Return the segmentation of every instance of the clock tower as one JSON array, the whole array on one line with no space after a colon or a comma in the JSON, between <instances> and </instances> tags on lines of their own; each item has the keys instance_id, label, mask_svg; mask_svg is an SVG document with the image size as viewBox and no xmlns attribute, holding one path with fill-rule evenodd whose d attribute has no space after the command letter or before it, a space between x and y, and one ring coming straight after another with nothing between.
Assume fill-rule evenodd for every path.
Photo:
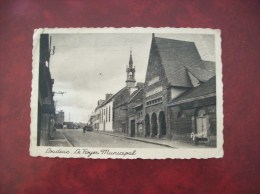
<instances>
[{"instance_id":1,"label":"clock tower","mask_svg":"<svg viewBox=\"0 0 260 194\"><path fill-rule=\"evenodd\" d=\"M126 86L127 88L131 88L135 87L135 67L133 65L132 55L132 51L130 51L130 55L129 64L126 69L127 77L126 82Z\"/></svg>"}]
</instances>

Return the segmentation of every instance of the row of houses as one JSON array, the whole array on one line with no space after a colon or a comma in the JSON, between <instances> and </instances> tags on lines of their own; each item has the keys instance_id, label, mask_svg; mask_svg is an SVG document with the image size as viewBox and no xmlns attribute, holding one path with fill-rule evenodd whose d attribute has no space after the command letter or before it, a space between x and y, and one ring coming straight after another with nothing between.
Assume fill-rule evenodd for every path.
<instances>
[{"instance_id":1,"label":"row of houses","mask_svg":"<svg viewBox=\"0 0 260 194\"><path fill-rule=\"evenodd\" d=\"M216 142L216 90L215 67L215 62L207 61L202 60L194 42L184 41L155 37L153 33L145 80L145 83L136 83L135 76L135 68L133 64L132 52L130 55L129 64L126 69L126 86L120 90L115 94L106 94L105 100L99 100L93 116L92 115L93 128L98 131L121 133L133 137L157 138L172 139L170 140L179 139L188 140L192 137L190 136L204 138L214 143Z\"/></svg>"},{"instance_id":2,"label":"row of houses","mask_svg":"<svg viewBox=\"0 0 260 194\"><path fill-rule=\"evenodd\" d=\"M54 100L54 96L55 92L53 90L54 80L51 75L50 68L50 57L54 54L55 48L51 42L51 36L48 34L40 34L39 69L39 78L38 82L39 86L38 89L38 105L37 128L37 146L45 146L49 144L49 140L53 138L53 135L57 127L58 128L63 128L64 120L64 111L61 110L56 113L56 109Z\"/></svg>"},{"instance_id":3,"label":"row of houses","mask_svg":"<svg viewBox=\"0 0 260 194\"><path fill-rule=\"evenodd\" d=\"M55 126L55 108L53 96L54 96L53 89L54 79L52 79L50 71L50 58L51 54L53 51L51 45L51 39L49 35L47 34L41 34L40 39L40 46L39 69L39 78L38 101L37 134L37 146L43 146L48 145L48 141L50 140L52 134L55 129L54 124Z\"/></svg>"}]
</instances>

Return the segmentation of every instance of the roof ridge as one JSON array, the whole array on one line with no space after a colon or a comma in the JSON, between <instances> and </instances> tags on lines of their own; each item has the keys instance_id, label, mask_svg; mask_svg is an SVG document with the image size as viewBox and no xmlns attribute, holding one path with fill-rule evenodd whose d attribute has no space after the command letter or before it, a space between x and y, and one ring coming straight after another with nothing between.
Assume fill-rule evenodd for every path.
<instances>
[{"instance_id":1,"label":"roof ridge","mask_svg":"<svg viewBox=\"0 0 260 194\"><path fill-rule=\"evenodd\" d=\"M201 82L202 80L197 77L199 76L197 76L192 72L191 71L188 67L185 67L186 71L188 71L196 78ZM188 77L190 80L191 82L191 79L189 75ZM192 69L192 68L191 67L191 69Z\"/></svg>"},{"instance_id":2,"label":"roof ridge","mask_svg":"<svg viewBox=\"0 0 260 194\"><path fill-rule=\"evenodd\" d=\"M153 37L156 39L162 39L166 40L175 41L182 42L191 43L195 44L195 43L191 41L181 40L169 38L159 37Z\"/></svg>"},{"instance_id":3,"label":"roof ridge","mask_svg":"<svg viewBox=\"0 0 260 194\"><path fill-rule=\"evenodd\" d=\"M97 106L97 108L99 108L106 104L109 100L116 96L119 92L126 88L126 86L123 87L123 88L118 91L118 92L114 94L108 99L104 101L101 105Z\"/></svg>"}]
</instances>

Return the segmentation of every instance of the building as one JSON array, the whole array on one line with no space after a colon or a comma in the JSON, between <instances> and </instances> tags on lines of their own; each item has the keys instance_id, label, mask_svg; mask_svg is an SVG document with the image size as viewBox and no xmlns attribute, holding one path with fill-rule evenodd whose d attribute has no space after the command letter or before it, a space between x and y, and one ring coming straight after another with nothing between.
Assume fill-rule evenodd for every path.
<instances>
[{"instance_id":1,"label":"building","mask_svg":"<svg viewBox=\"0 0 260 194\"><path fill-rule=\"evenodd\" d=\"M90 124L93 128L94 125L95 115L95 113L92 113L89 119L89 126Z\"/></svg>"},{"instance_id":2,"label":"building","mask_svg":"<svg viewBox=\"0 0 260 194\"><path fill-rule=\"evenodd\" d=\"M128 135L130 135L128 113L129 115L128 108L128 104L130 100L134 97L143 86L143 84L141 83L137 83L136 85L135 74L135 66L133 66L133 63L132 52L130 52L130 57L128 66L126 68L126 86L123 88L113 96L113 111L114 115L113 120L113 128L115 133L122 133Z\"/></svg>"},{"instance_id":3,"label":"building","mask_svg":"<svg viewBox=\"0 0 260 194\"><path fill-rule=\"evenodd\" d=\"M214 76L214 72L208 70L212 67L205 67L206 62L202 60L196 48L195 43L191 42L170 39L155 37L153 34L152 40L148 63L143 94L143 103L144 125L144 137L166 138L171 139L171 131L174 125L170 126L169 123L171 118L167 111L168 104L173 102L177 97L207 81Z\"/></svg>"},{"instance_id":4,"label":"building","mask_svg":"<svg viewBox=\"0 0 260 194\"><path fill-rule=\"evenodd\" d=\"M56 114L56 123L55 123L57 128L63 128L64 119L65 117L64 112L65 111L61 110L57 113Z\"/></svg>"},{"instance_id":5,"label":"building","mask_svg":"<svg viewBox=\"0 0 260 194\"><path fill-rule=\"evenodd\" d=\"M113 130L113 95L111 94L106 94L106 98L104 102L99 106L98 105L99 125L99 130L101 131L112 132Z\"/></svg>"},{"instance_id":6,"label":"building","mask_svg":"<svg viewBox=\"0 0 260 194\"><path fill-rule=\"evenodd\" d=\"M115 94L106 94L106 100L99 100L96 108L95 109L95 116L93 119L93 126L94 130L118 133L122 133L126 135L134 135L136 130L132 129L132 134L129 133L129 114L134 114L135 110L134 111L133 107L137 102L140 103L142 102L142 98L143 96L141 88L143 87L143 83L136 83L135 76L135 68L133 65L132 52L130 52L130 56L129 63L126 68L126 86L124 87Z\"/></svg>"},{"instance_id":7,"label":"building","mask_svg":"<svg viewBox=\"0 0 260 194\"><path fill-rule=\"evenodd\" d=\"M168 114L170 119L169 123L169 127L171 134L171 138L175 139L176 138L185 140L189 140L191 138L191 134L196 137L203 138L209 142L209 144L215 146L216 144L216 77L214 76L206 82L197 87L195 87L181 95L177 98L167 105L168 109Z\"/></svg>"},{"instance_id":8,"label":"building","mask_svg":"<svg viewBox=\"0 0 260 194\"><path fill-rule=\"evenodd\" d=\"M93 129L97 131L99 130L100 126L100 121L101 113L100 108L99 108L104 101L105 100L98 100L97 107L95 108L93 122Z\"/></svg>"},{"instance_id":9,"label":"building","mask_svg":"<svg viewBox=\"0 0 260 194\"><path fill-rule=\"evenodd\" d=\"M144 136L143 123L143 83L139 88L137 92L134 93L129 100L127 106L128 113L127 114L128 122L128 126L129 130L128 131L128 135L132 137L142 137Z\"/></svg>"},{"instance_id":10,"label":"building","mask_svg":"<svg viewBox=\"0 0 260 194\"><path fill-rule=\"evenodd\" d=\"M54 94L52 90L54 82L54 79L51 78L50 69L49 70L50 62L50 55L55 53L54 52L54 46L52 50L51 43L51 37L47 34L41 34L40 39L40 48L39 71L39 80L38 103L38 114L37 123L38 121L37 128L37 146L42 146L48 145L48 142L51 136L53 131L55 130L54 126L55 108L54 104L53 97Z\"/></svg>"}]
</instances>

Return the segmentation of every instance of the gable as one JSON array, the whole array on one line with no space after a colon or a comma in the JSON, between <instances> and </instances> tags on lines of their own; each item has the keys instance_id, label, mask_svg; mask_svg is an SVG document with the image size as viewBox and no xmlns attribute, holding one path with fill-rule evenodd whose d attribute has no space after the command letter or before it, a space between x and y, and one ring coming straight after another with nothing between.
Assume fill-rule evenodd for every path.
<instances>
[{"instance_id":1,"label":"gable","mask_svg":"<svg viewBox=\"0 0 260 194\"><path fill-rule=\"evenodd\" d=\"M159 57L169 83L174 86L191 87L193 86L189 77L186 71L186 68L190 68L205 69L204 63L203 63L201 58L195 45L195 43L191 42L168 39L155 37L153 41L156 46L155 46L158 50Z\"/></svg>"},{"instance_id":2,"label":"gable","mask_svg":"<svg viewBox=\"0 0 260 194\"><path fill-rule=\"evenodd\" d=\"M191 72L187 71L188 74L191 82L194 88L195 87L200 85L200 80L194 76Z\"/></svg>"},{"instance_id":3,"label":"gable","mask_svg":"<svg viewBox=\"0 0 260 194\"><path fill-rule=\"evenodd\" d=\"M164 76L164 70L161 64L161 61L157 46L154 42L153 40L152 42L149 57L147 69L146 73L146 77L145 81L147 84L149 86L153 84L161 81L163 76Z\"/></svg>"},{"instance_id":4,"label":"gable","mask_svg":"<svg viewBox=\"0 0 260 194\"><path fill-rule=\"evenodd\" d=\"M208 69L194 68L189 68L191 67L187 68L188 72L189 73L191 74L201 82L205 82L207 81L215 75L214 73L207 70Z\"/></svg>"}]
</instances>

